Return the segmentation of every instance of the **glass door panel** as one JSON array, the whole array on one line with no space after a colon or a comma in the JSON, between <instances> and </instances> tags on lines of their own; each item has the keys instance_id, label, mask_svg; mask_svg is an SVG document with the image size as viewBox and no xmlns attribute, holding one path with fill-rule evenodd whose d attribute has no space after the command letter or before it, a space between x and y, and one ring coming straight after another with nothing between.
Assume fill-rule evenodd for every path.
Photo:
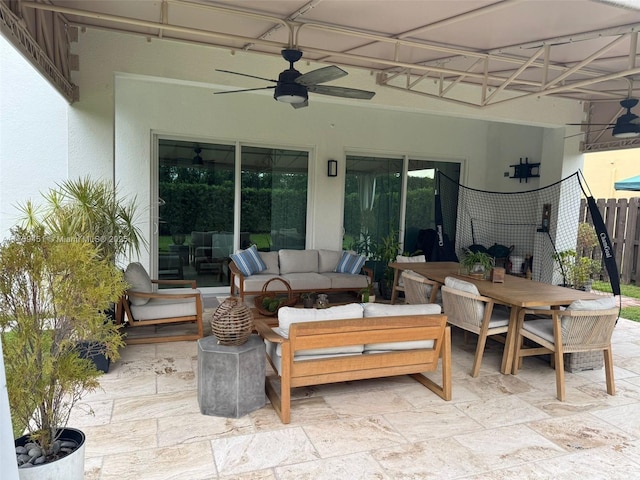
<instances>
[{"instance_id":1,"label":"glass door panel","mask_svg":"<svg viewBox=\"0 0 640 480\"><path fill-rule=\"evenodd\" d=\"M259 250L264 251L284 249L304 249L306 244L306 230L309 152L305 151L289 150L248 146L242 146L241 151L241 244L256 244Z\"/></svg>"},{"instance_id":2,"label":"glass door panel","mask_svg":"<svg viewBox=\"0 0 640 480\"><path fill-rule=\"evenodd\" d=\"M158 147L159 157L158 193L159 197L158 260L158 279L195 279L199 287L229 285L228 260L234 245L234 176L235 146L187 141L160 139Z\"/></svg>"}]
</instances>

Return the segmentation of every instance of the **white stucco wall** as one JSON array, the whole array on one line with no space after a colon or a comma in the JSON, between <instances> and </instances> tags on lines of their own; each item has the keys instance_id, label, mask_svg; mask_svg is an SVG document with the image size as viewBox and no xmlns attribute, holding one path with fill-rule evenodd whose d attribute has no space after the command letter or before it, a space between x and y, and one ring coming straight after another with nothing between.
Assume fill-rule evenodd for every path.
<instances>
[{"instance_id":1,"label":"white stucco wall","mask_svg":"<svg viewBox=\"0 0 640 480\"><path fill-rule=\"evenodd\" d=\"M346 86L376 90L377 96L369 102L343 100L311 94L310 107L297 110L273 100L271 91L225 95L212 95L216 90L256 87L269 82L216 72L216 67L273 78L286 66L281 59L223 50L88 30L82 34L74 49L80 56L80 71L73 76L80 89L80 100L69 113L69 176L87 174L114 178L127 190L136 192L145 210L145 229L153 231L151 198L151 139L154 132L213 141L233 141L306 149L313 151L310 189L308 245L317 248L335 248L340 245L342 232L342 204L344 157L346 153L408 154L416 157L455 160L463 163L462 182L468 186L506 191L518 191L553 183L561 178L565 154L564 123L581 120L583 113L580 103L559 99L531 97L519 102L508 102L482 111L376 86L374 77L368 72L349 68L349 76L335 83ZM502 176L521 157L529 157L530 162L541 162L541 177L525 184ZM339 160L339 178L326 177L326 161L329 157ZM302 62L298 66L302 72L319 66Z\"/></svg>"},{"instance_id":2,"label":"white stucco wall","mask_svg":"<svg viewBox=\"0 0 640 480\"><path fill-rule=\"evenodd\" d=\"M41 193L67 177L68 139L67 114L68 104L40 75L4 37L0 36L0 239L8 236L10 228L15 225L18 212L14 206L29 199L37 200Z\"/></svg>"}]
</instances>

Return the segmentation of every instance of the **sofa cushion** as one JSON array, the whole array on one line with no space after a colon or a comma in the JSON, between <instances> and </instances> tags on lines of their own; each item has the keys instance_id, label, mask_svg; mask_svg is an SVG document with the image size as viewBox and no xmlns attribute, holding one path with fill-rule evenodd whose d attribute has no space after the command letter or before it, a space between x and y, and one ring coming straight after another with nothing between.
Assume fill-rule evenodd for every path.
<instances>
[{"instance_id":1,"label":"sofa cushion","mask_svg":"<svg viewBox=\"0 0 640 480\"><path fill-rule=\"evenodd\" d=\"M310 272L314 273L318 272L318 250L295 250L283 249L279 251L279 262L280 274L297 273L306 273Z\"/></svg>"},{"instance_id":2,"label":"sofa cushion","mask_svg":"<svg viewBox=\"0 0 640 480\"><path fill-rule=\"evenodd\" d=\"M369 285L369 281L367 275L330 272L320 274L330 280L332 289L349 289L358 290L365 288Z\"/></svg>"},{"instance_id":3,"label":"sofa cushion","mask_svg":"<svg viewBox=\"0 0 640 480\"><path fill-rule=\"evenodd\" d=\"M268 252L259 252L259 254L266 267L266 269L260 273L268 274L279 275L279 255L277 251L270 251Z\"/></svg>"},{"instance_id":4,"label":"sofa cushion","mask_svg":"<svg viewBox=\"0 0 640 480\"><path fill-rule=\"evenodd\" d=\"M279 327L272 329L283 337L288 338L289 330L291 324L330 320L362 318L363 314L363 309L361 304L353 303L353 304L331 307L324 309L305 309L290 307L283 307L278 310L278 317ZM349 345L326 348L312 349L299 351L296 355L325 355L362 353L364 347L361 343L357 345ZM281 348L278 344L277 351L277 355L281 355Z\"/></svg>"},{"instance_id":5,"label":"sofa cushion","mask_svg":"<svg viewBox=\"0 0 640 480\"><path fill-rule=\"evenodd\" d=\"M279 349L279 344L275 344L265 339L266 353L272 361L279 376L282 374L282 366L281 349ZM328 358L350 356L357 356L362 354L362 352L354 352L356 353L330 354L324 354L316 355L318 354L306 355L296 354L294 357L294 361L302 361L307 360Z\"/></svg>"},{"instance_id":6,"label":"sofa cushion","mask_svg":"<svg viewBox=\"0 0 640 480\"><path fill-rule=\"evenodd\" d=\"M324 275L317 273L291 273L280 275L281 278L285 279L294 290L304 290L308 291L325 290L331 288L331 280Z\"/></svg>"},{"instance_id":7,"label":"sofa cushion","mask_svg":"<svg viewBox=\"0 0 640 480\"><path fill-rule=\"evenodd\" d=\"M318 252L318 257L319 261L318 270L319 273L334 272L342 255L342 251L321 249Z\"/></svg>"},{"instance_id":8,"label":"sofa cushion","mask_svg":"<svg viewBox=\"0 0 640 480\"><path fill-rule=\"evenodd\" d=\"M260 256L255 245L253 245L249 248L236 254L232 254L231 257L235 264L240 270L244 276L248 277L255 273L263 272L267 268Z\"/></svg>"},{"instance_id":9,"label":"sofa cushion","mask_svg":"<svg viewBox=\"0 0 640 480\"><path fill-rule=\"evenodd\" d=\"M393 316L414 315L437 314L441 314L441 307L437 304L388 305L390 304L368 303L364 305L364 317L378 317L382 316L389 317ZM434 340L414 340L416 341L392 342L384 342L364 345L364 352L367 353L426 348L433 348Z\"/></svg>"},{"instance_id":10,"label":"sofa cushion","mask_svg":"<svg viewBox=\"0 0 640 480\"><path fill-rule=\"evenodd\" d=\"M268 274L261 272L262 273L255 274L245 278L244 281L244 290L247 292L260 292L266 282L274 278L278 278L278 275ZM275 290L283 290L285 289L284 285L280 282L271 282L267 289L268 291ZM237 276L234 281L235 286L239 288L240 280Z\"/></svg>"},{"instance_id":11,"label":"sofa cushion","mask_svg":"<svg viewBox=\"0 0 640 480\"><path fill-rule=\"evenodd\" d=\"M345 251L343 252L339 261L334 271L340 273L345 273L358 274L361 270L364 265L366 258L360 255L350 253Z\"/></svg>"},{"instance_id":12,"label":"sofa cushion","mask_svg":"<svg viewBox=\"0 0 640 480\"><path fill-rule=\"evenodd\" d=\"M292 323L300 323L329 320L346 319L363 318L363 308L362 304L356 303L349 304L331 307L324 309L306 309L291 307L283 307L278 310L278 333L282 336L288 338L288 332L289 328Z\"/></svg>"},{"instance_id":13,"label":"sofa cushion","mask_svg":"<svg viewBox=\"0 0 640 480\"><path fill-rule=\"evenodd\" d=\"M136 292L151 293L153 292L153 285L149 276L145 268L138 262L133 262L128 265L124 275L124 279L129 286L129 289ZM145 305L149 300L148 298L130 297L130 303L133 305Z\"/></svg>"}]
</instances>

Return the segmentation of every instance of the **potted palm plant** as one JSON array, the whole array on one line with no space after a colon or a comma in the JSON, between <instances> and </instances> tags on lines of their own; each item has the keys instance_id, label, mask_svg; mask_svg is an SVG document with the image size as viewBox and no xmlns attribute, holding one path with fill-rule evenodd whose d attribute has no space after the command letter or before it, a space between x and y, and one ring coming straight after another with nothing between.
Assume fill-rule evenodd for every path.
<instances>
[{"instance_id":1,"label":"potted palm plant","mask_svg":"<svg viewBox=\"0 0 640 480\"><path fill-rule=\"evenodd\" d=\"M121 270L112 262L102 257L95 243L83 241L65 241L48 235L41 225L29 229L15 228L11 237L0 245L0 324L10 410L16 443L17 460L21 479L82 479L84 475L84 433L67 426L72 408L86 393L97 389L100 372L90 360L81 357L77 345L80 340L89 341L114 360L123 342L118 326L106 319L106 308L121 296L126 287Z\"/></svg>"},{"instance_id":2,"label":"potted palm plant","mask_svg":"<svg viewBox=\"0 0 640 480\"><path fill-rule=\"evenodd\" d=\"M20 225L28 229L42 228L48 239L64 241L85 241L95 245L97 257L116 264L138 254L145 243L142 233L137 224L137 202L135 198L125 198L111 182L83 178L66 180L42 195L43 202L37 203L30 200L17 206L21 214ZM96 366L106 373L109 369L110 358L104 355L102 346L81 339L78 344L83 355L94 360ZM115 303L106 307L107 319L111 321L115 318Z\"/></svg>"}]
</instances>

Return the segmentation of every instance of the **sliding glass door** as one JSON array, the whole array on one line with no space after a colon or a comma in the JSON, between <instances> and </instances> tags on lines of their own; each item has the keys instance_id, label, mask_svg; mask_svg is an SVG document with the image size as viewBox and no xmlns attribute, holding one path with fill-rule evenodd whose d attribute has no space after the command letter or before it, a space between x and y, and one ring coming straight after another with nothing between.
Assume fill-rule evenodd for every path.
<instances>
[{"instance_id":1,"label":"sliding glass door","mask_svg":"<svg viewBox=\"0 0 640 480\"><path fill-rule=\"evenodd\" d=\"M424 232L435 228L435 173L441 171L458 183L460 176L460 163L417 159L407 157L384 157L360 155L346 155L346 167L343 247L355 250L375 260L377 247L383 243L386 237L399 241L404 254L422 253L419 237L424 238ZM455 228L455 218L448 218L447 224ZM455 238L455 230L446 232L451 238Z\"/></svg>"},{"instance_id":2,"label":"sliding glass door","mask_svg":"<svg viewBox=\"0 0 640 480\"><path fill-rule=\"evenodd\" d=\"M306 242L306 223L308 171L309 152L234 144L209 143L159 138L158 143L158 206L157 251L158 279L196 279L198 287L221 287L229 285L229 256L238 248L246 248L254 243L260 250L277 250L281 248L304 249Z\"/></svg>"}]
</instances>

